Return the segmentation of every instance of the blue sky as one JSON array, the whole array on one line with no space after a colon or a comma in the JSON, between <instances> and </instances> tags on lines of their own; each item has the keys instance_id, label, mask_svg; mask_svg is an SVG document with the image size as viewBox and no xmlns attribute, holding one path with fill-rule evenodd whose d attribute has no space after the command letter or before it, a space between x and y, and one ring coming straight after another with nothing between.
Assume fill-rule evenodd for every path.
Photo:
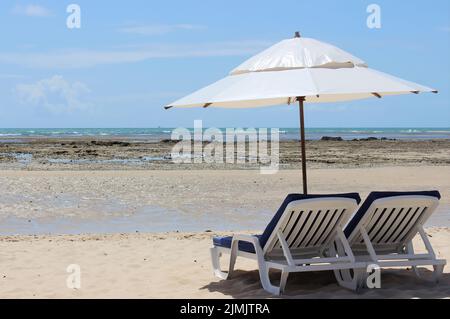
<instances>
[{"instance_id":1,"label":"blue sky","mask_svg":"<svg viewBox=\"0 0 450 319\"><path fill-rule=\"evenodd\" d=\"M227 126L298 127L298 109L286 106L234 110L212 109L178 109L163 111L162 106L226 76L230 70L252 55L285 38L290 38L297 29L305 36L331 43L363 59L373 68L438 89L440 94L409 95L331 104L306 105L306 126L314 127L450 127L450 4L449 0L419 1L361 1L283 1L134 1L119 2L113 1L14 1L2 0L0 6L0 127L165 127L192 126L195 119L202 119L205 126ZM66 25L66 7L73 2L81 7L81 29L68 29ZM366 7L373 2L381 7L381 29L368 29Z\"/></svg>"}]
</instances>

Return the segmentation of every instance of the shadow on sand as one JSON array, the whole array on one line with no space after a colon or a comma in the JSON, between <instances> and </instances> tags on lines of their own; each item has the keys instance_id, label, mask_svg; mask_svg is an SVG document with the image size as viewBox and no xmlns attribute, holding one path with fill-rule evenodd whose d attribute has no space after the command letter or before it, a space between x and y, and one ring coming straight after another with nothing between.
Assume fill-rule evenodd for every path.
<instances>
[{"instance_id":1,"label":"shadow on sand","mask_svg":"<svg viewBox=\"0 0 450 319\"><path fill-rule=\"evenodd\" d=\"M336 283L333 273L329 271L302 273L293 273L289 275L285 293L280 297L271 295L264 291L260 284L258 271L248 271L236 270L230 279L211 283L201 288L209 290L211 292L218 292L234 298L450 298L450 273L444 273L438 285L431 281L432 275L432 271L423 268L420 270L421 278L417 278L412 270L408 269L391 269L383 270L381 274L381 289L372 289L364 288L356 292L351 291L341 287ZM272 282L277 285L279 281L280 272L275 271L270 273L270 277Z\"/></svg>"}]
</instances>

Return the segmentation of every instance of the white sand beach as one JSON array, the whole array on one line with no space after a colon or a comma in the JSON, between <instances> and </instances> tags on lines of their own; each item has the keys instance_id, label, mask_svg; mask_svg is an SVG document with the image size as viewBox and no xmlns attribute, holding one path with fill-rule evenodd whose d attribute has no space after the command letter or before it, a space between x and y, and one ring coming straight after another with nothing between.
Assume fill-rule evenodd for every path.
<instances>
[{"instance_id":1,"label":"white sand beach","mask_svg":"<svg viewBox=\"0 0 450 319\"><path fill-rule=\"evenodd\" d=\"M132 171L16 171L0 171L1 216L0 257L0 298L135 298L260 298L272 297L261 288L255 262L238 259L236 275L229 281L219 280L213 276L209 256L212 236L231 232L259 233L279 206L286 195L300 190L300 172L296 170L285 170L273 175L261 175L256 171L235 170ZM359 192L363 199L371 190L415 190L438 189L442 196L440 209L429 221L427 231L439 257L450 259L450 166L424 166L420 167L391 167L356 169L313 169L309 171L311 193ZM424 279L417 279L411 270L401 269L382 272L382 289L364 289L358 294L339 287L331 272L296 274L290 276L284 298L417 298L450 298L450 267L446 266L441 284L437 285L427 282L431 272L424 270ZM66 287L67 267L70 263L81 266L81 288L74 290ZM142 206L158 207L160 214L155 216L141 211ZM116 222L124 223L127 219L131 220L126 229L117 228ZM168 216L160 211L172 211ZM273 273L273 277L276 281L279 274ZM90 234L76 234L85 230ZM115 205L105 206L108 201Z\"/></svg>"},{"instance_id":2,"label":"white sand beach","mask_svg":"<svg viewBox=\"0 0 450 319\"><path fill-rule=\"evenodd\" d=\"M164 234L152 234L53 236L9 236L0 238L0 258L2 267L0 273L0 298L274 298L261 288L255 262L238 258L236 272L230 280L224 281L213 277L210 263L209 250L212 233L168 233ZM332 272L322 272L298 274L291 275L283 298L450 298L450 270L447 265L441 284L436 285L428 281L431 271L423 270L424 279L417 279L411 270L401 269L382 272L382 289L363 289L359 294L337 286ZM446 228L432 228L427 230L431 241L440 257L450 259L450 230ZM75 263L81 266L81 289L76 290L67 288L66 283L67 276L66 267ZM273 281L278 280L279 274L273 273Z\"/></svg>"}]
</instances>

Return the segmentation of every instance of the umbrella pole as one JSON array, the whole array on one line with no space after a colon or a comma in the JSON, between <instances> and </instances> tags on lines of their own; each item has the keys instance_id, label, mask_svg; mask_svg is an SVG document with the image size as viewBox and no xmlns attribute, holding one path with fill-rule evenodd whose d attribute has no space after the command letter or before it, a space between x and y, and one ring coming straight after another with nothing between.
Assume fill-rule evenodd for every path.
<instances>
[{"instance_id":1,"label":"umbrella pole","mask_svg":"<svg viewBox=\"0 0 450 319\"><path fill-rule=\"evenodd\" d=\"M300 123L301 153L302 170L303 192L306 196L307 192L307 181L306 162L306 158L305 141L305 137L304 116L304 103L305 97L298 97L299 107Z\"/></svg>"}]
</instances>

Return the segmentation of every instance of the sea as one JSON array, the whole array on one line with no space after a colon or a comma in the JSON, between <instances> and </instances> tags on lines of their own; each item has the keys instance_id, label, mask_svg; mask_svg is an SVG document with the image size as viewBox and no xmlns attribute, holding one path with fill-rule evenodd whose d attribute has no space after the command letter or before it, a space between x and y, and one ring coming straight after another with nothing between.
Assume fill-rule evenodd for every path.
<instances>
[{"instance_id":1,"label":"sea","mask_svg":"<svg viewBox=\"0 0 450 319\"><path fill-rule=\"evenodd\" d=\"M23 138L64 138L87 137L117 138L155 142L166 139L170 139L174 128L0 128L0 142L14 142L15 138L19 141ZM400 128L305 128L306 139L311 140L318 140L325 136L334 137L340 137L345 140L362 139L371 137L404 140L450 139L450 127L442 128L429 128L404 127ZM299 128L279 128L279 140L299 140ZM220 128L225 134L226 128ZM257 128L256 132L264 132ZM193 133L192 127L189 131ZM242 130L247 130L247 128L242 128ZM267 128L269 133L271 128Z\"/></svg>"}]
</instances>

